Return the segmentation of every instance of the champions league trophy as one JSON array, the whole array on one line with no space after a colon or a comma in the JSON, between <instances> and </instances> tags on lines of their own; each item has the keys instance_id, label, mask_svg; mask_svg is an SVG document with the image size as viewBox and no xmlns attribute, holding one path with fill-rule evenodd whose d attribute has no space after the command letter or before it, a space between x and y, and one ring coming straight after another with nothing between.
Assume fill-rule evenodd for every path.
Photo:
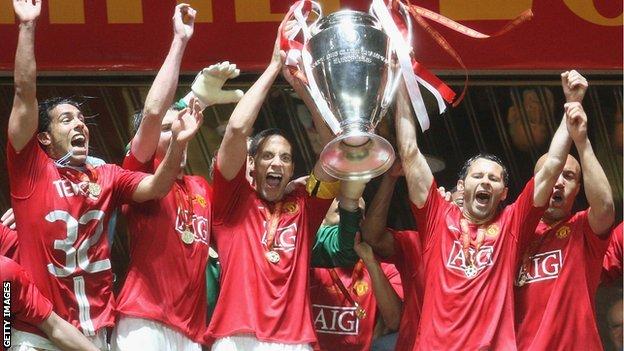
<instances>
[{"instance_id":1,"label":"champions league trophy","mask_svg":"<svg viewBox=\"0 0 624 351\"><path fill-rule=\"evenodd\" d=\"M376 15L357 11L343 10L324 17L319 17L309 28L309 36L305 48L309 56L303 55L303 62L308 90L325 121L337 137L326 145L320 156L321 163L326 172L336 178L346 180L367 180L382 174L390 168L395 158L394 150L388 141L373 132L377 124L385 114L392 101L401 76L399 68L393 68L391 55L393 51L389 38L383 30ZM404 11L404 19L408 33L411 33L411 22L408 14Z\"/></svg>"}]
</instances>

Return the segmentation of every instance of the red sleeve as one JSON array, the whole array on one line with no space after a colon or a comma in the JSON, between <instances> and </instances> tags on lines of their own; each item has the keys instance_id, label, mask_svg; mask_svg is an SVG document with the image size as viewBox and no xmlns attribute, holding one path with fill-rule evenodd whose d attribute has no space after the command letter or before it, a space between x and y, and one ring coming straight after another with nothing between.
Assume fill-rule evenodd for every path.
<instances>
[{"instance_id":1,"label":"red sleeve","mask_svg":"<svg viewBox=\"0 0 624 351\"><path fill-rule=\"evenodd\" d=\"M52 305L50 301L41 294L34 284L25 270L15 262L7 258L0 257L0 265L2 273L3 288L3 292L10 291L10 308L11 312L18 320L35 325L39 325L49 317L52 312ZM4 307L5 299L3 299L3 309Z\"/></svg>"},{"instance_id":2,"label":"red sleeve","mask_svg":"<svg viewBox=\"0 0 624 351\"><path fill-rule=\"evenodd\" d=\"M404 296L402 284L400 276L398 271L394 265L390 264L381 263L381 266L384 273L389 282L401 300L404 300Z\"/></svg>"},{"instance_id":3,"label":"red sleeve","mask_svg":"<svg viewBox=\"0 0 624 351\"><path fill-rule=\"evenodd\" d=\"M130 171L113 164L108 164L101 167L112 167L112 171L114 172L115 186L115 191L116 197L120 199L121 203L129 203L132 201L132 197L137 188L139 184L144 178L148 176L146 173Z\"/></svg>"},{"instance_id":4,"label":"red sleeve","mask_svg":"<svg viewBox=\"0 0 624 351\"><path fill-rule=\"evenodd\" d=\"M18 199L24 199L30 197L34 190L36 182L43 170L51 161L47 154L41 148L34 136L30 140L18 154L9 140L7 143L7 165L9 176L11 196Z\"/></svg>"},{"instance_id":5,"label":"red sleeve","mask_svg":"<svg viewBox=\"0 0 624 351\"><path fill-rule=\"evenodd\" d=\"M623 227L622 222L613 230L610 240L603 262L602 281L608 284L622 279L623 269L622 259L623 255Z\"/></svg>"},{"instance_id":6,"label":"red sleeve","mask_svg":"<svg viewBox=\"0 0 624 351\"><path fill-rule=\"evenodd\" d=\"M4 256L12 259L16 259L17 250L18 244L17 232L5 226L0 224L0 256Z\"/></svg>"},{"instance_id":7,"label":"red sleeve","mask_svg":"<svg viewBox=\"0 0 624 351\"><path fill-rule=\"evenodd\" d=\"M421 242L425 250L431 247L433 242L438 240L437 235L439 231L435 230L435 224L437 219L442 211L450 206L456 206L444 200L437 190L437 184L434 178L432 183L425 203L422 208L419 209L414 203L410 203L413 215L416 221Z\"/></svg>"},{"instance_id":8,"label":"red sleeve","mask_svg":"<svg viewBox=\"0 0 624 351\"><path fill-rule=\"evenodd\" d=\"M238 202L245 196L254 191L245 176L246 169L246 165L242 165L237 175L230 181L226 180L221 173L217 163L215 163L213 178L213 215L214 225L222 224L228 220L235 209Z\"/></svg>"},{"instance_id":9,"label":"red sleeve","mask_svg":"<svg viewBox=\"0 0 624 351\"><path fill-rule=\"evenodd\" d=\"M148 161L144 163L140 162L133 154L130 146L130 150L127 153L122 163L122 168L132 171L136 171L153 174L154 172L154 163L153 158Z\"/></svg>"},{"instance_id":10,"label":"red sleeve","mask_svg":"<svg viewBox=\"0 0 624 351\"><path fill-rule=\"evenodd\" d=\"M542 207L535 207L533 203L534 191L534 178L531 178L526 185L514 203L503 211L511 211L511 234L517 242L517 252L523 252L527 246L532 240L535 235L535 230L543 214L548 207L548 203Z\"/></svg>"}]
</instances>

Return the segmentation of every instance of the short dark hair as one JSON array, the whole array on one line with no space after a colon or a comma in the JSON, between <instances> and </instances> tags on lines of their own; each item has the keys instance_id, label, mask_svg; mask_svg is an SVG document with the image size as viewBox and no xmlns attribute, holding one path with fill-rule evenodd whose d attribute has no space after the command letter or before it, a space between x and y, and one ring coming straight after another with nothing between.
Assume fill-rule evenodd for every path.
<instances>
[{"instance_id":1,"label":"short dark hair","mask_svg":"<svg viewBox=\"0 0 624 351\"><path fill-rule=\"evenodd\" d=\"M278 135L282 137L288 141L291 146L293 145L288 138L283 130L276 128L270 128L261 131L253 136L250 143L248 151L249 156L255 157L262 142L267 138L271 136Z\"/></svg>"},{"instance_id":2,"label":"short dark hair","mask_svg":"<svg viewBox=\"0 0 624 351\"><path fill-rule=\"evenodd\" d=\"M74 106L80 110L83 104L83 99L75 97L53 97L47 99L43 101L38 104L38 133L45 132L49 132L51 121L50 111L60 104L69 104Z\"/></svg>"},{"instance_id":3,"label":"short dark hair","mask_svg":"<svg viewBox=\"0 0 624 351\"><path fill-rule=\"evenodd\" d=\"M468 170L473 163L478 159L485 159L494 162L498 164L502 167L502 176L504 185L507 186L509 179L507 167L505 165L499 157L495 155L487 153L480 153L468 159L463 165L458 175L459 179L463 180L464 182L467 176Z\"/></svg>"},{"instance_id":4,"label":"short dark hair","mask_svg":"<svg viewBox=\"0 0 624 351\"><path fill-rule=\"evenodd\" d=\"M143 118L143 108L142 108L135 111L132 117L131 123L131 127L132 135L135 135L138 130L140 125ZM183 109L180 105L173 103L169 108L169 110L177 111L181 111Z\"/></svg>"}]
</instances>

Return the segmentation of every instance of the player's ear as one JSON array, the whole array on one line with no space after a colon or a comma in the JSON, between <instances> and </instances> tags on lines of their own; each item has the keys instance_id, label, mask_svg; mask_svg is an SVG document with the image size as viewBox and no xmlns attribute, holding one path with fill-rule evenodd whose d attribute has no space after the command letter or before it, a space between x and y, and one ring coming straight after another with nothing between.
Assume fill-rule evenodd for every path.
<instances>
[{"instance_id":1,"label":"player's ear","mask_svg":"<svg viewBox=\"0 0 624 351\"><path fill-rule=\"evenodd\" d=\"M37 134L37 139L40 144L47 147L51 145L51 137L49 133L47 132L41 132Z\"/></svg>"}]
</instances>

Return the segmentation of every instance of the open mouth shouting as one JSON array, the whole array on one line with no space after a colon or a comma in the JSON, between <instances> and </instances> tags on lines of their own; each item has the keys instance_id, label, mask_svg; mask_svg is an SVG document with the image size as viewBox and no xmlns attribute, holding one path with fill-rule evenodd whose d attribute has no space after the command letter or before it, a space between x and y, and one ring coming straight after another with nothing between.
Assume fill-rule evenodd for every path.
<instances>
[{"instance_id":1,"label":"open mouth shouting","mask_svg":"<svg viewBox=\"0 0 624 351\"><path fill-rule=\"evenodd\" d=\"M87 145L87 141L86 137L82 134L77 134L72 137L70 142L72 149L73 152L86 153Z\"/></svg>"},{"instance_id":2,"label":"open mouth shouting","mask_svg":"<svg viewBox=\"0 0 624 351\"><path fill-rule=\"evenodd\" d=\"M555 190L552 195L551 198L551 206L559 206L563 204L564 200L564 195L562 190Z\"/></svg>"},{"instance_id":3,"label":"open mouth shouting","mask_svg":"<svg viewBox=\"0 0 624 351\"><path fill-rule=\"evenodd\" d=\"M482 207L488 206L491 202L492 196L491 192L484 190L478 190L475 195L475 202Z\"/></svg>"},{"instance_id":4,"label":"open mouth shouting","mask_svg":"<svg viewBox=\"0 0 624 351\"><path fill-rule=\"evenodd\" d=\"M266 183L269 188L278 188L282 182L283 176L282 174L274 172L268 172L266 178Z\"/></svg>"}]
</instances>

